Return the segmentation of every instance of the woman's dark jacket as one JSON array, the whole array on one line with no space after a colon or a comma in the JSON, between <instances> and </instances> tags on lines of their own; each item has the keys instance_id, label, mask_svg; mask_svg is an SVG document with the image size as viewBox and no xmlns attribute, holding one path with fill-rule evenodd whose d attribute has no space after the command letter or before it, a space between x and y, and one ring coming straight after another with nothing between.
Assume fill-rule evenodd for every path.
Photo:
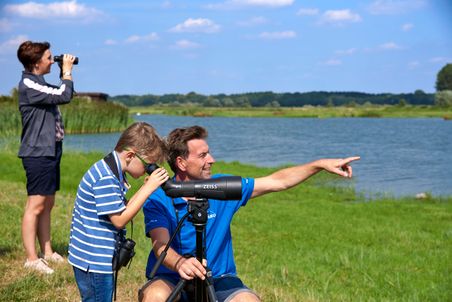
<instances>
[{"instance_id":1,"label":"woman's dark jacket","mask_svg":"<svg viewBox=\"0 0 452 302\"><path fill-rule=\"evenodd\" d=\"M62 80L61 86L54 86L45 82L43 75L36 75L24 70L19 86L19 108L22 119L22 126L21 143L18 155L20 157L55 156L56 133L56 123L55 119L58 113L58 104L65 104L69 103L73 95L73 82L70 80Z\"/></svg>"}]
</instances>

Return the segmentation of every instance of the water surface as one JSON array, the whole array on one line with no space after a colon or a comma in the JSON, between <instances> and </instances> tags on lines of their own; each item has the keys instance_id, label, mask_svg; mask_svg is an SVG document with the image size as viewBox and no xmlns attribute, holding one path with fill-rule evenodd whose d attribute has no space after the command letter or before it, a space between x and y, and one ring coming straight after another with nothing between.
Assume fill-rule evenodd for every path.
<instances>
[{"instance_id":1,"label":"water surface","mask_svg":"<svg viewBox=\"0 0 452 302\"><path fill-rule=\"evenodd\" d=\"M353 184L357 190L366 193L378 193L399 196L428 192L434 195L452 195L452 121L429 118L402 119L392 118L339 118L327 119L293 118L261 118L183 117L156 115L135 116L136 120L145 121L153 125L161 135L166 136L173 128L189 126L196 124L206 127L209 132L209 145L215 158L226 162L235 161L254 164L258 166L275 167L287 164L299 164L325 157L331 158L359 155L362 159L353 165L355 178ZM120 134L67 135L65 139L65 149L109 151L113 149Z\"/></svg>"}]
</instances>

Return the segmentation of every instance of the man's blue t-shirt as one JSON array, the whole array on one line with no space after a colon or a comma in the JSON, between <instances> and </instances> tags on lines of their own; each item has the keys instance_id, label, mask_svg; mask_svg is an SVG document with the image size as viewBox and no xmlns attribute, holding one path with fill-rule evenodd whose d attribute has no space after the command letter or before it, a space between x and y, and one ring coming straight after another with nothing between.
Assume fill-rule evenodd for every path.
<instances>
[{"instance_id":1,"label":"man's blue t-shirt","mask_svg":"<svg viewBox=\"0 0 452 302\"><path fill-rule=\"evenodd\" d=\"M208 219L204 237L205 251L208 267L212 270L213 278L226 274L236 275L236 268L233 255L232 240L230 226L233 217L240 207L245 205L250 198L254 189L254 178L242 178L242 200L221 200L209 199ZM173 198L166 196L163 190L159 187L148 199L143 207L145 223L145 232L148 237L151 230L161 227L168 229L170 236L175 232L178 223L187 212L187 202L181 198ZM196 249L196 232L194 227L191 222L185 220L179 234L176 236L171 245L174 250L181 255L195 255ZM146 276L149 277L157 258L151 249L146 269ZM172 274L175 278L179 278L178 273L168 269L162 264L157 271L157 275L162 274ZM212 178L222 177L226 175L216 174Z\"/></svg>"}]
</instances>

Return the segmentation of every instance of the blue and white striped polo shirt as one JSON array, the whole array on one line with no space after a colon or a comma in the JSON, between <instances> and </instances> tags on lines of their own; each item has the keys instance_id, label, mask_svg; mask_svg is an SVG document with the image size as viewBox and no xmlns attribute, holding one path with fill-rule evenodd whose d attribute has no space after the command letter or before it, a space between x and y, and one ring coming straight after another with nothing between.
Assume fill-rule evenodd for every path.
<instances>
[{"instance_id":1,"label":"blue and white striped polo shirt","mask_svg":"<svg viewBox=\"0 0 452 302\"><path fill-rule=\"evenodd\" d=\"M124 185L124 180L121 172L118 179L103 159L94 164L84 175L79 185L73 211L69 247L69 255L68 260L70 264L85 271L97 273L113 273L112 268L112 261L115 245L115 236L119 230L110 222L108 215L122 211L126 208L124 202L127 189ZM117 153L113 152L114 157L119 171L121 171L121 166Z\"/></svg>"}]
</instances>

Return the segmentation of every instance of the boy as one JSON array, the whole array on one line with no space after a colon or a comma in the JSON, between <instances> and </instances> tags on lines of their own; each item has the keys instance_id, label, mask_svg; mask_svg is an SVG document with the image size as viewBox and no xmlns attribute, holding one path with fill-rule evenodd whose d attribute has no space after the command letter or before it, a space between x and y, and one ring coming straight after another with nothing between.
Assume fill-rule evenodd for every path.
<instances>
[{"instance_id":1,"label":"boy","mask_svg":"<svg viewBox=\"0 0 452 302\"><path fill-rule=\"evenodd\" d=\"M138 212L150 194L168 179L167 171L163 168L156 169L146 180L140 189L127 202L125 195L129 187L125 176L126 172L134 178L138 178L145 174L145 166L150 163L161 162L165 159L165 145L152 126L143 122L137 122L126 129L119 139L114 151L101 160L95 163L84 175L79 185L73 211L69 248L68 262L73 266L75 278L83 301L112 301L114 277L113 276L112 261L117 240L124 239L124 227Z\"/></svg>"}]
</instances>

